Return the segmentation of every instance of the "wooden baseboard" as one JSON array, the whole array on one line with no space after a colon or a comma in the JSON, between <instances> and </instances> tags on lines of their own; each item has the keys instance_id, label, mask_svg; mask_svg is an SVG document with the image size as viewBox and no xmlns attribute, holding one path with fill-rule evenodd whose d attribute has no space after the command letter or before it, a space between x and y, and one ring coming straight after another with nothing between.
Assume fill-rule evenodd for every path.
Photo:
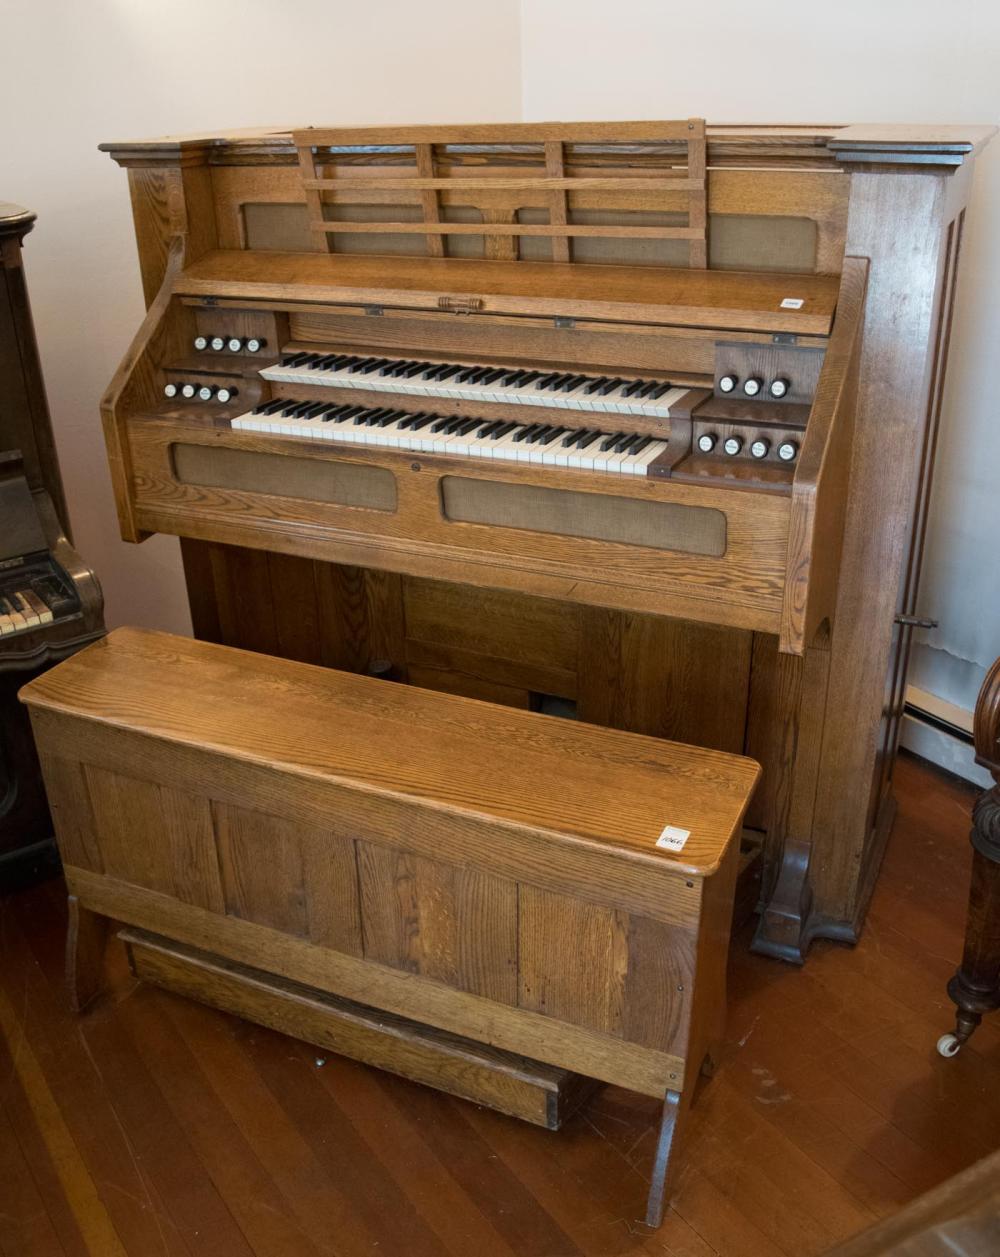
<instances>
[{"instance_id":1,"label":"wooden baseboard","mask_svg":"<svg viewBox=\"0 0 1000 1257\"><path fill-rule=\"evenodd\" d=\"M516 1117L553 1130L599 1085L596 1081L400 1017L361 1005L129 926L117 936L125 943L133 973L140 979L323 1048Z\"/></svg>"}]
</instances>

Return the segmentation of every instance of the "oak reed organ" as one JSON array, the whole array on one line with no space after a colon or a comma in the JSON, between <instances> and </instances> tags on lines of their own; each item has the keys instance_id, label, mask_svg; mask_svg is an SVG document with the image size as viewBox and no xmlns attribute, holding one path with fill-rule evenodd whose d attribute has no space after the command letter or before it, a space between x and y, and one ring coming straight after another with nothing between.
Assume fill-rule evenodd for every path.
<instances>
[{"instance_id":1,"label":"oak reed organ","mask_svg":"<svg viewBox=\"0 0 1000 1257\"><path fill-rule=\"evenodd\" d=\"M974 158L989 128L718 127L682 122L279 130L103 145L128 172L148 314L102 405L123 536L136 541L156 530L180 536L197 636L272 653L527 707L569 700L584 720L754 756L765 774L746 821L764 851L759 949L800 960L815 935L852 940L861 926L893 812L891 773L943 379L960 241ZM580 447L593 431L620 464L600 467ZM608 384L632 410L595 409L592 399ZM480 375L461 393L437 378L451 368ZM498 423L510 457L494 457Z\"/></svg>"}]
</instances>

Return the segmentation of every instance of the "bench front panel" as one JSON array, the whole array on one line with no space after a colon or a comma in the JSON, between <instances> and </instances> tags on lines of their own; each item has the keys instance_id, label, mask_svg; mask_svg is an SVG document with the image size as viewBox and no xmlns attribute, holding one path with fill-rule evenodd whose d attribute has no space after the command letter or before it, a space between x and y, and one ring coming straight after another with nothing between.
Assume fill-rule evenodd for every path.
<instances>
[{"instance_id":1,"label":"bench front panel","mask_svg":"<svg viewBox=\"0 0 1000 1257\"><path fill-rule=\"evenodd\" d=\"M367 830L362 809L350 808L343 822L318 823L315 809L295 821L284 803L279 812L235 802L226 790L185 789L155 770L157 750L136 738L131 763L110 766L107 754L88 764L66 755L64 747L42 746L44 769L68 882L85 905L123 920L338 994L649 1094L681 1085L690 1026L700 882L687 881L689 920L662 920L625 906L620 887L604 901L596 879L552 881L539 861L539 878L502 856L508 836L501 827L464 846L445 843L440 857L430 852L427 818L415 843L405 823L389 834L382 818Z\"/></svg>"}]
</instances>

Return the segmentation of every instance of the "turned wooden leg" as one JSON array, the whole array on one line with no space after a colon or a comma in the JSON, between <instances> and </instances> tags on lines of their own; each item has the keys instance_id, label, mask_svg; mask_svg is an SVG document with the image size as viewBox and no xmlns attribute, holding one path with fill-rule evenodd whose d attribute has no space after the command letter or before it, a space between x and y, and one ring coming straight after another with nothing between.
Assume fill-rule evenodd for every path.
<instances>
[{"instance_id":1,"label":"turned wooden leg","mask_svg":"<svg viewBox=\"0 0 1000 1257\"><path fill-rule=\"evenodd\" d=\"M666 1200L666 1193L672 1148L674 1143L680 1111L681 1094L668 1088L665 1094L663 1111L647 1205L646 1224L653 1228L659 1227L662 1223Z\"/></svg>"},{"instance_id":2,"label":"turned wooden leg","mask_svg":"<svg viewBox=\"0 0 1000 1257\"><path fill-rule=\"evenodd\" d=\"M938 1046L942 1055L955 1055L980 1023L983 1015L1000 1007L1000 787L995 786L979 797L973 810L974 825L971 837L974 852L964 951L961 966L949 983L947 991L957 1007L955 1034L943 1036Z\"/></svg>"},{"instance_id":3,"label":"turned wooden leg","mask_svg":"<svg viewBox=\"0 0 1000 1257\"><path fill-rule=\"evenodd\" d=\"M66 977L71 1007L78 1013L83 1011L99 992L102 982L104 952L110 923L109 919L82 906L76 896L71 894L68 898L69 918L66 948Z\"/></svg>"}]
</instances>

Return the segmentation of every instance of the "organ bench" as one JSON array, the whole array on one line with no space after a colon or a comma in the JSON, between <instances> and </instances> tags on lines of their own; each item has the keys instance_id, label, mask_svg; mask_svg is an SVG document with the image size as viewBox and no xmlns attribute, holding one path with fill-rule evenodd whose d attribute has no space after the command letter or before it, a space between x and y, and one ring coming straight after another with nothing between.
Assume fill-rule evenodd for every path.
<instances>
[{"instance_id":1,"label":"organ bench","mask_svg":"<svg viewBox=\"0 0 1000 1257\"><path fill-rule=\"evenodd\" d=\"M321 1043L343 1045L344 1000L354 1016L387 1014L501 1055L504 1067L522 1057L660 1098L665 1107L646 1220L660 1222L672 1138L699 1071L723 1034L726 960L743 816L760 771L749 759L146 631L121 629L25 686L71 898L67 971L77 1008L98 990L106 922L111 917L126 923L139 971L175 987L164 967L180 970L180 989L286 1029L277 1008L298 1008L297 1032ZM433 1083L433 1076L394 1063L355 1039L346 1051Z\"/></svg>"}]
</instances>

